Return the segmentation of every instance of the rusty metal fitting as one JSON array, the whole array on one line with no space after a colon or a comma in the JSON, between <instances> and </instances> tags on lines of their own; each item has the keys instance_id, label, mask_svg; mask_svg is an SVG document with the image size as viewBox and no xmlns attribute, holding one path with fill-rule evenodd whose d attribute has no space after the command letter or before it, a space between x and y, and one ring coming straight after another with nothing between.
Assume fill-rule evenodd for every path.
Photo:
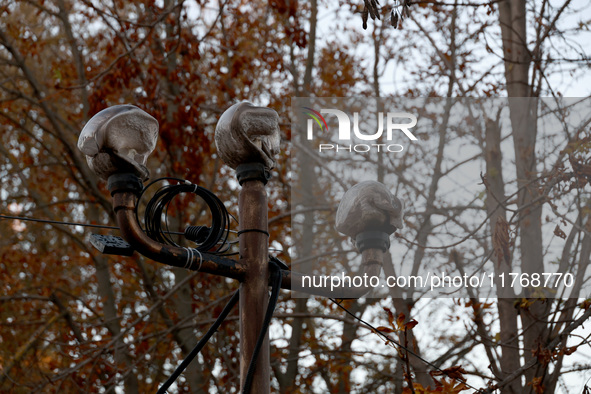
<instances>
[{"instance_id":1,"label":"rusty metal fitting","mask_svg":"<svg viewBox=\"0 0 591 394\"><path fill-rule=\"evenodd\" d=\"M369 231L364 231L358 234L355 238L355 244L357 249L361 253L367 249L378 249L385 253L389 249L390 245L389 234L384 231L377 231L371 230Z\"/></svg>"},{"instance_id":2,"label":"rusty metal fitting","mask_svg":"<svg viewBox=\"0 0 591 394\"><path fill-rule=\"evenodd\" d=\"M247 163L237 166L236 171L236 176L239 183L241 186L245 181L256 180L260 181L266 185L271 176L270 171L261 163Z\"/></svg>"},{"instance_id":3,"label":"rusty metal fitting","mask_svg":"<svg viewBox=\"0 0 591 394\"><path fill-rule=\"evenodd\" d=\"M132 173L117 173L112 175L108 179L108 189L113 197L114 193L123 192L132 192L137 196L143 189L143 184L140 178L136 175Z\"/></svg>"}]
</instances>

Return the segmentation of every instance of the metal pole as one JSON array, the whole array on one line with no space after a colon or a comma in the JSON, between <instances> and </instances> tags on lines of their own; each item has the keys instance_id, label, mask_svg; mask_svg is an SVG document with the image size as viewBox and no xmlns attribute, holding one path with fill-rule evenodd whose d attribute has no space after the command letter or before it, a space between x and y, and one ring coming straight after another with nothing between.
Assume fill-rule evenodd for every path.
<instances>
[{"instance_id":1,"label":"metal pole","mask_svg":"<svg viewBox=\"0 0 591 394\"><path fill-rule=\"evenodd\" d=\"M239 237L240 262L246 269L244 281L240 284L240 385L242 391L248 369L258 337L262 328L265 313L269 299L268 286L269 275L268 264L268 235L258 230L268 231L268 216L267 197L264 184L258 180L248 180L243 183L239 198L239 214L240 230L245 232L241 233ZM268 333L258 356L256 369L251 388L251 393L262 394L270 392L270 355Z\"/></svg>"}]
</instances>

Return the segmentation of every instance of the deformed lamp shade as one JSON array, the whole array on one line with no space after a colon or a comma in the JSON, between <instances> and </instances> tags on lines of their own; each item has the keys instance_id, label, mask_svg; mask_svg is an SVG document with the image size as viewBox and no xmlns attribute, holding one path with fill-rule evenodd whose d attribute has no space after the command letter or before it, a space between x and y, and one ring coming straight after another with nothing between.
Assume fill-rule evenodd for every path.
<instances>
[{"instance_id":1,"label":"deformed lamp shade","mask_svg":"<svg viewBox=\"0 0 591 394\"><path fill-rule=\"evenodd\" d=\"M279 152L280 141L279 130L279 118L277 112L269 108L255 106L248 102L242 102L233 105L223 113L218 122L215 132L215 141L218 152L225 163L234 169L241 164L254 163L262 163L266 168L271 169L275 166L274 156Z\"/></svg>"},{"instance_id":2,"label":"deformed lamp shade","mask_svg":"<svg viewBox=\"0 0 591 394\"><path fill-rule=\"evenodd\" d=\"M90 168L101 178L106 179L111 175L117 173L130 172L135 174L143 180L149 179L149 172L146 166L146 162L149 155L156 147L159 127L156 119L136 106L130 105L117 105L105 109L96 114L84 127L79 137L78 146L81 152L85 154Z\"/></svg>"},{"instance_id":3,"label":"deformed lamp shade","mask_svg":"<svg viewBox=\"0 0 591 394\"><path fill-rule=\"evenodd\" d=\"M364 181L355 185L345 193L337 210L336 217L336 229L341 233L354 238L362 232L366 231L379 230L391 234L397 229L403 228L403 205L401 201L393 195L385 185L376 181Z\"/></svg>"}]
</instances>

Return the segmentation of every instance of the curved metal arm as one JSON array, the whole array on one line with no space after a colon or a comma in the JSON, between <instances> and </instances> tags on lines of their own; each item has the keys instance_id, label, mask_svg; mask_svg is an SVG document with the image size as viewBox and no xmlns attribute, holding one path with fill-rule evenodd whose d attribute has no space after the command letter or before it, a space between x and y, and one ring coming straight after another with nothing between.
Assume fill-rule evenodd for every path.
<instances>
[{"instance_id":1,"label":"curved metal arm","mask_svg":"<svg viewBox=\"0 0 591 394\"><path fill-rule=\"evenodd\" d=\"M142 230L135 216L136 197L134 193L125 188L111 190L113 206L118 224L124 239L136 250L143 255L151 259L164 264L227 277L239 280L244 278L244 267L234 260L206 253L198 253L185 248L175 247L157 242L148 237Z\"/></svg>"}]
</instances>

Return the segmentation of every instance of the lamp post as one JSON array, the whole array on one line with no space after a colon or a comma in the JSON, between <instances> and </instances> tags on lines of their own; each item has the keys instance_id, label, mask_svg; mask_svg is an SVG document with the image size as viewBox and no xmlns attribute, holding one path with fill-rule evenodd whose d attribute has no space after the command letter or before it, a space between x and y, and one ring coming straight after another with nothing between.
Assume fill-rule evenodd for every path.
<instances>
[{"instance_id":1,"label":"lamp post","mask_svg":"<svg viewBox=\"0 0 591 394\"><path fill-rule=\"evenodd\" d=\"M258 339L264 326L264 318L269 301L269 286L270 276L268 247L269 243L267 197L265 187L275 164L274 156L279 150L279 118L275 111L243 102L231 106L221 117L216 128L215 139L219 154L226 164L235 169L237 179L241 186L239 198L239 260L205 252L196 254L192 249L157 242L146 235L138 223L135 213L137 198L149 173L145 161L155 147L158 133L158 124L155 119L140 109L131 105L114 106L100 112L92 118L81 132L78 147L86 156L90 167L100 177L106 180L113 199L113 207L121 233L128 246L121 247L122 240L116 240L111 248L98 247L104 253L131 255L134 250L149 258L164 264L231 278L240 281L240 383L242 391L262 394L270 392L270 358L268 333L264 333L264 338L257 360L256 369L249 386L247 377ZM402 227L402 204L379 182L362 182L346 193L337 212L337 230L353 238L362 257L362 270L357 275L380 275L383 253L389 248L389 237L396 229ZM313 294L342 298L360 298L371 289L345 286L337 289L302 288L302 275L283 267L280 272L281 289L295 289ZM94 238L93 244L104 242L104 238Z\"/></svg>"},{"instance_id":2,"label":"lamp post","mask_svg":"<svg viewBox=\"0 0 591 394\"><path fill-rule=\"evenodd\" d=\"M221 117L216 128L215 139L218 151L225 163L236 170L236 175L241 187L239 198L239 262L244 268L245 272L240 287L240 353L241 389L243 391L250 361L253 357L257 340L263 326L264 317L269 301L268 287L269 269L269 260L268 245L269 241L267 197L265 186L270 176L269 172L275 163L273 156L279 151L279 119L277 113L271 109L256 107L249 103L245 102L231 106ZM267 332L257 359L256 373L253 377L251 389L252 393L268 393L270 389L269 341Z\"/></svg>"}]
</instances>

